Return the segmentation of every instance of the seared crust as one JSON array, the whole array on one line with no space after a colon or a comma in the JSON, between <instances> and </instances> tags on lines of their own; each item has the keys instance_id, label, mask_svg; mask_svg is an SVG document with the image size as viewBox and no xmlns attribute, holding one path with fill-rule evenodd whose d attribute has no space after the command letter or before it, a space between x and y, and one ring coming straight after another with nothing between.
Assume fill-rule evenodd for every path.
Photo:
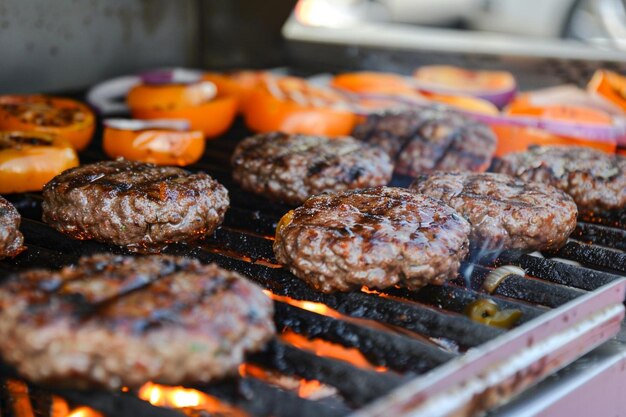
<instances>
[{"instance_id":1,"label":"seared crust","mask_svg":"<svg viewBox=\"0 0 626 417\"><path fill-rule=\"evenodd\" d=\"M157 252L169 243L193 241L213 232L222 221L229 204L228 191L206 173L192 173L176 167L161 167L143 163L118 160L97 163L67 170L46 184L43 191L43 220L55 228L77 239L91 239L122 246L136 252Z\"/></svg>"},{"instance_id":2,"label":"seared crust","mask_svg":"<svg viewBox=\"0 0 626 417\"><path fill-rule=\"evenodd\" d=\"M572 198L563 192L549 185L533 182L526 182L504 174L490 173L436 173L418 178L410 187L415 191L440 200L455 209L471 223L470 241L473 247L488 249L517 249L529 251L557 249L563 245L576 226L577 208Z\"/></svg>"},{"instance_id":3,"label":"seared crust","mask_svg":"<svg viewBox=\"0 0 626 417\"><path fill-rule=\"evenodd\" d=\"M496 149L496 137L487 125L474 121L453 110L437 107L418 110L387 111L368 116L365 122L355 128L353 136L368 143L382 147L389 155L395 163L395 171L401 174L414 176L435 171L465 171L478 172L486 170L490 164Z\"/></svg>"},{"instance_id":4,"label":"seared crust","mask_svg":"<svg viewBox=\"0 0 626 417\"><path fill-rule=\"evenodd\" d=\"M23 236L19 230L21 218L19 214L13 205L0 196L0 259L7 257L13 257L25 249L23 245Z\"/></svg>"},{"instance_id":5,"label":"seared crust","mask_svg":"<svg viewBox=\"0 0 626 417\"><path fill-rule=\"evenodd\" d=\"M323 194L309 198L303 205L294 210L292 221L283 220L278 228L274 248L278 261L288 266L291 272L322 292L345 291L363 286L383 289L397 284L412 289L417 289L429 283L441 284L447 279L455 275L468 250L469 224L451 208L435 200L403 189L387 187L379 187L369 189L353 190L332 194Z\"/></svg>"},{"instance_id":6,"label":"seared crust","mask_svg":"<svg viewBox=\"0 0 626 417\"><path fill-rule=\"evenodd\" d=\"M138 387L149 380L174 385L186 382L203 382L235 373L245 353L260 348L274 333L272 301L259 288L236 273L224 270L215 265L202 265L198 261L184 258L158 255L136 258L104 254L81 259L76 267L67 267L58 272L37 270L14 275L0 287L0 351L4 360L16 367L19 373L33 382L48 384L61 384L69 388L101 387L118 390L121 386Z\"/></svg>"},{"instance_id":7,"label":"seared crust","mask_svg":"<svg viewBox=\"0 0 626 417\"><path fill-rule=\"evenodd\" d=\"M626 208L626 158L616 155L611 155L586 147L534 147L525 152L512 153L505 156L494 164L495 171L509 174L528 181L536 181L550 184L555 187L560 189L572 196L580 211L619 210Z\"/></svg>"},{"instance_id":8,"label":"seared crust","mask_svg":"<svg viewBox=\"0 0 626 417\"><path fill-rule=\"evenodd\" d=\"M297 135L275 132L250 137L238 144L231 159L233 170L233 177L245 190L292 204L300 204L310 196L326 192L385 185L390 181L393 169L390 159L382 149L364 144L350 137L330 138L321 136Z\"/></svg>"}]
</instances>

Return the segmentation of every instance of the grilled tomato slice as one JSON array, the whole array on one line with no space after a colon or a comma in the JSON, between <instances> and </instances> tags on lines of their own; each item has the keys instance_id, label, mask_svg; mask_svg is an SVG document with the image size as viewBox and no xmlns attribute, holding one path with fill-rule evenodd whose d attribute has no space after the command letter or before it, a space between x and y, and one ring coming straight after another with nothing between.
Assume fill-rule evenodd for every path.
<instances>
[{"instance_id":1,"label":"grilled tomato slice","mask_svg":"<svg viewBox=\"0 0 626 417\"><path fill-rule=\"evenodd\" d=\"M203 75L202 79L215 83L226 94L236 96L238 103L238 112L243 113L251 95L256 88L262 84L268 73L264 71L245 70L226 73L207 72Z\"/></svg>"},{"instance_id":2,"label":"grilled tomato slice","mask_svg":"<svg viewBox=\"0 0 626 417\"><path fill-rule=\"evenodd\" d=\"M348 101L340 94L332 90L313 86L303 79L295 77L277 77L267 76L262 84L252 92L244 109L244 118L247 125L253 131L260 132L283 131L281 132L315 135L338 136L350 134L357 120L356 116L350 109Z\"/></svg>"},{"instance_id":3,"label":"grilled tomato slice","mask_svg":"<svg viewBox=\"0 0 626 417\"><path fill-rule=\"evenodd\" d=\"M77 150L83 150L88 144L92 138L95 126L95 118L93 112L84 104L72 99L40 95L5 95L0 97L0 130L17 131L33 131L51 134L64 138Z\"/></svg>"},{"instance_id":4,"label":"grilled tomato slice","mask_svg":"<svg viewBox=\"0 0 626 417\"><path fill-rule=\"evenodd\" d=\"M78 158L74 149L64 138L46 133L33 131L29 132L13 131L0 131L0 194L34 191L40 191L47 182L60 173L79 164Z\"/></svg>"},{"instance_id":5,"label":"grilled tomato slice","mask_svg":"<svg viewBox=\"0 0 626 417\"><path fill-rule=\"evenodd\" d=\"M596 71L587 86L587 90L592 93L596 93L613 104L618 107L624 112L626 112L626 77L615 72L601 69Z\"/></svg>"},{"instance_id":6,"label":"grilled tomato slice","mask_svg":"<svg viewBox=\"0 0 626 417\"><path fill-rule=\"evenodd\" d=\"M130 160L152 163L159 165L169 165L186 166L199 160L205 150L205 141L202 131L189 131L177 128L170 123L146 122L136 120L110 119L105 122L105 128L103 138L103 149L108 156L114 159L120 157Z\"/></svg>"},{"instance_id":7,"label":"grilled tomato slice","mask_svg":"<svg viewBox=\"0 0 626 417\"><path fill-rule=\"evenodd\" d=\"M404 77L396 74L379 72L363 71L361 72L343 73L335 76L331 81L331 86L351 92L356 93L379 93L384 94L413 93L417 89Z\"/></svg>"},{"instance_id":8,"label":"grilled tomato slice","mask_svg":"<svg viewBox=\"0 0 626 417\"><path fill-rule=\"evenodd\" d=\"M141 119L183 119L188 121L192 130L199 130L208 138L214 138L224 133L233 123L237 109L237 99L225 85L218 82L200 81L188 84L179 83L161 84L140 84L132 88L128 93L127 102L131 110L133 117Z\"/></svg>"}]
</instances>

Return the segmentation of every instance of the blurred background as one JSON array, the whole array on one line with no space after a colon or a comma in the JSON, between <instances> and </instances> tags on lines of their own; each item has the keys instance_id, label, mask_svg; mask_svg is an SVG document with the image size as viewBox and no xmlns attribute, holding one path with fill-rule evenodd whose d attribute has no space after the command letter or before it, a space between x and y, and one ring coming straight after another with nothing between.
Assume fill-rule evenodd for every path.
<instances>
[{"instance_id":1,"label":"blurred background","mask_svg":"<svg viewBox=\"0 0 626 417\"><path fill-rule=\"evenodd\" d=\"M626 58L626 0L260 0L0 0L0 89L3 93L76 90L113 76L159 67L181 66L214 69L263 68L287 65L318 69L381 69L406 72L421 64L447 63L473 67L503 68L536 66L536 59L551 60L551 69L539 74L548 86L556 82L575 82L597 66L620 69Z\"/></svg>"}]
</instances>

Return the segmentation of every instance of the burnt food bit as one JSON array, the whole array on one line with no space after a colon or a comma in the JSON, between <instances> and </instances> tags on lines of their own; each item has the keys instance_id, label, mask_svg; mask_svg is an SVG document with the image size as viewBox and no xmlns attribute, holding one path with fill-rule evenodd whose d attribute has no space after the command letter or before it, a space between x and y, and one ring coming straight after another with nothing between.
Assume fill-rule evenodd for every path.
<instances>
[{"instance_id":1,"label":"burnt food bit","mask_svg":"<svg viewBox=\"0 0 626 417\"><path fill-rule=\"evenodd\" d=\"M19 229L21 218L14 206L5 199L0 196L0 259L8 257L12 257L18 254L25 249L23 245L23 236Z\"/></svg>"},{"instance_id":2,"label":"burnt food bit","mask_svg":"<svg viewBox=\"0 0 626 417\"><path fill-rule=\"evenodd\" d=\"M395 163L395 172L411 176L438 171L461 171L480 172L486 170L490 164L496 149L496 137L487 125L473 120L453 110L440 107L431 107L419 110L395 110L369 115L363 123L357 126L353 132L354 137L365 142L382 147L389 155Z\"/></svg>"},{"instance_id":3,"label":"burnt food bit","mask_svg":"<svg viewBox=\"0 0 626 417\"><path fill-rule=\"evenodd\" d=\"M458 211L471 225L470 241L473 247L484 249L517 249L526 251L545 250L555 250L562 246L576 226L577 208L572 198L565 193L547 184L524 181L504 174L490 173L436 173L419 177L410 188L420 193L438 199Z\"/></svg>"},{"instance_id":4,"label":"burnt food bit","mask_svg":"<svg viewBox=\"0 0 626 417\"><path fill-rule=\"evenodd\" d=\"M53 179L43 189L43 220L60 231L78 239L90 239L122 246L136 252L156 252L171 242L190 242L213 232L222 221L229 204L228 191L206 173L192 173L176 167L160 167L150 164L118 160L97 163L67 170Z\"/></svg>"},{"instance_id":5,"label":"burnt food bit","mask_svg":"<svg viewBox=\"0 0 626 417\"><path fill-rule=\"evenodd\" d=\"M28 271L12 276L0 286L0 352L4 360L15 367L19 374L36 383L83 389L95 387L116 390L124 386L136 388L149 381L173 385L191 382L205 382L235 373L246 352L258 350L274 333L272 301L258 287L236 273L224 270L213 264L205 265L191 259L160 255L133 257L103 254L81 259L75 267L66 267L57 272L42 270Z\"/></svg>"},{"instance_id":6,"label":"burnt food bit","mask_svg":"<svg viewBox=\"0 0 626 417\"><path fill-rule=\"evenodd\" d=\"M312 196L301 206L285 215L278 225L274 249L278 261L286 265L291 272L322 292L345 291L363 286L381 289L396 285L416 290L429 283L440 284L455 275L468 250L469 224L450 207L427 196L422 196L405 189L386 187L379 187Z\"/></svg>"},{"instance_id":7,"label":"burnt food bit","mask_svg":"<svg viewBox=\"0 0 626 417\"><path fill-rule=\"evenodd\" d=\"M234 178L245 190L291 204L300 204L310 196L326 192L385 185L390 181L393 169L390 159L383 150L360 142L350 137L331 138L320 136L300 135L274 132L250 137L238 144L231 159Z\"/></svg>"}]
</instances>

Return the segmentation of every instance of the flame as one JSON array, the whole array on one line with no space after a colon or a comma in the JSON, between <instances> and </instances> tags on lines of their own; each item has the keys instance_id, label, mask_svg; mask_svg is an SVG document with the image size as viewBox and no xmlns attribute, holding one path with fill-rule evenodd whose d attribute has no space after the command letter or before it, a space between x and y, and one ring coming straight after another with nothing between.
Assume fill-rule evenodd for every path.
<instances>
[{"instance_id":1,"label":"flame","mask_svg":"<svg viewBox=\"0 0 626 417\"><path fill-rule=\"evenodd\" d=\"M319 314L335 318L343 318L346 317L322 303L313 302L309 301L305 301L294 299L290 297L275 294L268 290L262 290L265 294L274 300L286 303L299 308Z\"/></svg>"},{"instance_id":2,"label":"flame","mask_svg":"<svg viewBox=\"0 0 626 417\"><path fill-rule=\"evenodd\" d=\"M320 381L314 380L299 379L295 377L284 375L277 372L266 370L254 365L245 363L239 366L239 372L242 377L247 376L262 380L268 383L284 389L296 392L299 397L314 400L338 394L335 388L322 384Z\"/></svg>"},{"instance_id":3,"label":"flame","mask_svg":"<svg viewBox=\"0 0 626 417\"><path fill-rule=\"evenodd\" d=\"M303 398L316 398L316 394L322 389L323 385L319 381L315 380L301 380L300 385L298 391L298 395Z\"/></svg>"},{"instance_id":4,"label":"flame","mask_svg":"<svg viewBox=\"0 0 626 417\"><path fill-rule=\"evenodd\" d=\"M70 414L69 407L67 403L63 398L53 395L52 398L52 404L50 408L50 417L66 417Z\"/></svg>"},{"instance_id":5,"label":"flame","mask_svg":"<svg viewBox=\"0 0 626 417\"><path fill-rule=\"evenodd\" d=\"M24 382L10 379L6 381L6 386L11 395L13 399L12 404L14 415L19 416L29 416L33 415L33 411L28 394L28 388Z\"/></svg>"},{"instance_id":6,"label":"flame","mask_svg":"<svg viewBox=\"0 0 626 417\"><path fill-rule=\"evenodd\" d=\"M361 291L368 294L371 294L384 295L379 292L379 291L371 289L365 286L362 286L361 289Z\"/></svg>"},{"instance_id":7,"label":"flame","mask_svg":"<svg viewBox=\"0 0 626 417\"><path fill-rule=\"evenodd\" d=\"M287 331L279 336L281 339L301 349L310 351L321 357L326 357L340 360L351 364L357 367L372 370L379 372L386 372L388 368L371 364L360 351L354 348L349 348L321 339L307 339L306 337L291 331Z\"/></svg>"},{"instance_id":8,"label":"flame","mask_svg":"<svg viewBox=\"0 0 626 417\"><path fill-rule=\"evenodd\" d=\"M28 394L28 387L24 382L10 379L6 381L6 386L11 395L12 401L13 415L18 416L31 416L35 415ZM49 413L50 417L103 417L102 414L88 407L84 406L79 407L70 411L67 401L60 397L53 395Z\"/></svg>"},{"instance_id":9,"label":"flame","mask_svg":"<svg viewBox=\"0 0 626 417\"><path fill-rule=\"evenodd\" d=\"M260 258L254 259L248 256L241 254L236 251L230 249L219 247L214 247L210 245L203 246L204 251L208 252L222 255L239 260L249 263L260 265L274 269L279 269L283 267L283 265L274 263L268 260L265 260Z\"/></svg>"},{"instance_id":10,"label":"flame","mask_svg":"<svg viewBox=\"0 0 626 417\"><path fill-rule=\"evenodd\" d=\"M66 417L102 417L104 416L100 413L88 407L82 406L71 411Z\"/></svg>"},{"instance_id":11,"label":"flame","mask_svg":"<svg viewBox=\"0 0 626 417\"><path fill-rule=\"evenodd\" d=\"M197 390L176 386L166 386L148 382L141 387L138 393L138 397L149 402L153 405L158 406L179 409L186 409L202 410L211 413L220 414L235 417L244 417L246 414L238 409L222 402L215 398Z\"/></svg>"}]
</instances>

